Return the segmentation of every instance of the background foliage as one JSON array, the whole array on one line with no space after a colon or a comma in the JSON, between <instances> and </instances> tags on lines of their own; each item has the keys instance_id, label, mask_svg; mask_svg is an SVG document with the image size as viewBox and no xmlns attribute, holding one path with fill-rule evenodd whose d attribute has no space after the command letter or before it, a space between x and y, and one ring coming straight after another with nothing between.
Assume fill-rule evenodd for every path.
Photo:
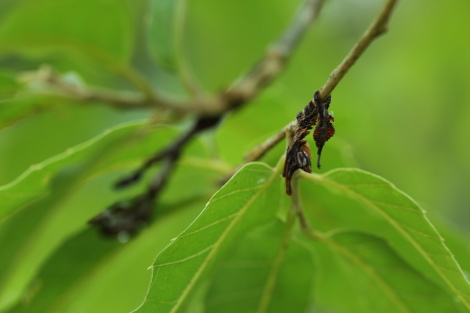
<instances>
[{"instance_id":1,"label":"background foliage","mask_svg":"<svg viewBox=\"0 0 470 313\"><path fill-rule=\"evenodd\" d=\"M44 64L50 65L67 79L81 86L87 84L122 90L142 88L141 80L146 80L159 91L177 97L184 97L184 88L174 70L187 62L201 86L210 93L217 92L247 70L284 28L297 8L297 1L181 1L54 0L28 1L2 0L0 4L0 244L0 309L9 312L128 312L142 303L150 278L149 268L158 253L193 221L219 186L217 180L240 162L247 151L288 123L307 102L354 43L381 6L383 1L330 0L326 2L319 20L312 28L291 60L285 73L248 106L226 118L217 130L192 143L159 203L155 221L136 238L125 244L103 240L85 222L111 203L142 190L143 185L118 193L109 189L112 183L177 134L184 121L175 128L143 126L150 111L118 111L96 102L86 104L43 94L44 86L35 82L25 82L24 72L36 71ZM415 199L428 213L463 268L470 269L470 261L466 180L469 172L470 147L465 137L469 132L469 94L466 90L470 65L470 44L467 39L469 3L459 0L450 5L444 2L402 1L392 18L390 32L375 42L334 92L332 105L337 133L324 149L322 172L342 167L358 167L386 178ZM336 258L334 263L324 264L341 270L329 279L322 279L319 290L312 287L324 312L362 312L364 304L356 303L347 290L371 284L352 266L318 243L314 248L297 238L285 257L297 261L305 276L336 271L309 267L311 259ZM375 222L350 214L344 217L354 229L367 229L367 233L337 234L333 237L339 246L348 247L360 242L389 257L375 262L391 262L407 274L399 286L411 281L428 294L440 294L441 283L434 277L421 277L411 259L374 232ZM271 216L258 218L271 221L250 230L234 254L235 260L242 260L256 251L260 260L271 259L277 243L282 242L282 228L273 211ZM203 281L190 311L202 310L204 304L216 312L227 282L241 276L235 272L223 272L229 277L220 276L209 284ZM305 203L354 205L322 185L302 184ZM330 215L317 215L314 208L309 211L318 223L313 226L325 231L344 215L333 210ZM282 267L280 277L299 290L310 290L311 281L292 278L292 269ZM265 162L274 168L284 149L282 144L266 156ZM350 289L337 290L337 281L348 276ZM288 206L288 200L277 192L280 211ZM231 260L220 258L216 271L230 266ZM247 243L270 241L261 238L271 238L273 242L252 246ZM369 256L358 254L366 264ZM418 305L412 311L421 312Z\"/></svg>"}]
</instances>

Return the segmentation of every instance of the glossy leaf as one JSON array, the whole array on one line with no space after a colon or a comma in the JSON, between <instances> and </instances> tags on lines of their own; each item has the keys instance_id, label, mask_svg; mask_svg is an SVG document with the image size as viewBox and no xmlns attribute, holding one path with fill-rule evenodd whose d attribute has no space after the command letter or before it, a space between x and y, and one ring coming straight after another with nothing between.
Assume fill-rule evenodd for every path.
<instances>
[{"instance_id":1,"label":"glossy leaf","mask_svg":"<svg viewBox=\"0 0 470 313\"><path fill-rule=\"evenodd\" d=\"M196 220L168 246L158 255L153 266L153 275L148 293L144 302L135 312L180 312L187 302L195 292L198 285L209 272L214 262L237 242L245 233L258 224L273 218L279 208L279 172L259 163L253 163L245 166L221 189L213 196Z\"/></svg>"}]
</instances>

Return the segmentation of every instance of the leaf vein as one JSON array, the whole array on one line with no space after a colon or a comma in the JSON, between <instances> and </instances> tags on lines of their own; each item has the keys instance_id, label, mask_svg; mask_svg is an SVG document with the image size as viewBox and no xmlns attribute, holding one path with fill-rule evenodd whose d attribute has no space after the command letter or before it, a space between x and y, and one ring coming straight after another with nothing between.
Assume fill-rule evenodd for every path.
<instances>
[{"instance_id":1,"label":"leaf vein","mask_svg":"<svg viewBox=\"0 0 470 313\"><path fill-rule=\"evenodd\" d=\"M161 267L175 264L184 262L202 255L210 250L214 247L214 244L212 244L196 253L184 258L177 260L169 262L158 264L154 264L154 267Z\"/></svg>"},{"instance_id":2,"label":"leaf vein","mask_svg":"<svg viewBox=\"0 0 470 313\"><path fill-rule=\"evenodd\" d=\"M205 226L191 232L184 234L180 235L177 239L183 238L194 234L212 227L216 225L231 219L238 215L238 211L237 213L232 214L218 220L206 225Z\"/></svg>"},{"instance_id":3,"label":"leaf vein","mask_svg":"<svg viewBox=\"0 0 470 313\"><path fill-rule=\"evenodd\" d=\"M243 189L239 189L228 193L217 198L213 198L208 202L211 203L212 203L225 198L228 197L235 195L239 193L247 192L259 189L263 186L254 186L256 187L252 187Z\"/></svg>"}]
</instances>

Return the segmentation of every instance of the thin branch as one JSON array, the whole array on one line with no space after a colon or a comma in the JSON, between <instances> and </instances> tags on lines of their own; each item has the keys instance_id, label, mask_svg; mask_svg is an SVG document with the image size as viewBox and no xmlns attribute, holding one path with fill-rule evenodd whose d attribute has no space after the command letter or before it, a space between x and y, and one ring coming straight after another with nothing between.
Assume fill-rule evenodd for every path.
<instances>
[{"instance_id":1,"label":"thin branch","mask_svg":"<svg viewBox=\"0 0 470 313\"><path fill-rule=\"evenodd\" d=\"M97 101L118 109L125 110L130 110L161 107L165 108L182 107L184 104L172 101L152 95L150 99L148 93L142 93L127 91L112 90L103 88L98 88L75 83L70 81L56 72L49 66L42 66L39 70L32 72L24 72L18 78L19 82L27 84L32 83L38 83L45 86L41 89L54 95L62 96L77 101L86 102Z\"/></svg>"},{"instance_id":2,"label":"thin branch","mask_svg":"<svg viewBox=\"0 0 470 313\"><path fill-rule=\"evenodd\" d=\"M334 70L325 84L320 91L320 99L325 100L331 93L350 68L375 38L387 31L389 19L398 0L388 0L384 7L374 22L368 28L360 39L340 64ZM297 123L297 121L292 121L284 127L277 133L273 137L275 138L270 138L265 142L258 146L248 154L246 158L247 162L254 161L260 158L280 141L276 141L277 138L281 138L285 136L287 130L292 129Z\"/></svg>"},{"instance_id":3,"label":"thin branch","mask_svg":"<svg viewBox=\"0 0 470 313\"><path fill-rule=\"evenodd\" d=\"M324 100L329 96L348 71L371 43L375 39L387 31L390 17L397 2L397 0L388 0L380 13L364 33L360 39L343 60L333 71L326 82L320 90L320 98Z\"/></svg>"}]
</instances>

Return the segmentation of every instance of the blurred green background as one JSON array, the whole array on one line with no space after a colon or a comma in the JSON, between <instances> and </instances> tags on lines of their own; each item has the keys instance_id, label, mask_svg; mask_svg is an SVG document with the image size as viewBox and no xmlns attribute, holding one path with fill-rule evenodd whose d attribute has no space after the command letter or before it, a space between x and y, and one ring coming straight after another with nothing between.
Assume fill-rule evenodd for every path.
<instances>
[{"instance_id":1,"label":"blurred green background","mask_svg":"<svg viewBox=\"0 0 470 313\"><path fill-rule=\"evenodd\" d=\"M332 94L331 109L335 116L336 135L327 144L324 151L321 173L338 167L354 166L383 176L412 197L429 213L433 221L454 228L466 238L470 238L467 182L470 171L470 144L466 137L470 132L470 93L467 86L470 81L469 1L400 1L391 21L389 32L373 43ZM58 98L37 96L34 90L42 86L20 84L17 79L21 73L36 70L46 64L87 84L122 90L134 90L128 79L135 70L158 91L176 97L183 97L181 84L171 70L159 63L149 45L158 43L148 39L149 27L159 27L149 21L151 12L148 1L125 0L1 0L0 5L0 115L3 123L0 133L0 185L9 183L29 167L93 137L112 126L150 116L150 111L117 111L99 103L81 104ZM384 2L376 0L327 0L318 20L307 34L282 75L254 101L242 110L227 117L212 138L219 158L235 166L247 151L292 120L308 101L357 40ZM217 93L251 67L288 24L301 2L276 0L238 1L199 0L187 2L182 50L190 70L207 93ZM90 198L102 198L101 202L82 215L73 229L65 232L70 236L83 229L87 217L116 196L107 191L105 195L95 193L110 182L110 178L82 192L90 192ZM141 248L146 253L139 262L149 265L158 250ZM266 158L274 163L285 149L282 144ZM183 228L191 217L183 216L173 235ZM146 288L145 284L135 291L135 299L141 299ZM141 272L142 281L148 280L148 273Z\"/></svg>"}]
</instances>

